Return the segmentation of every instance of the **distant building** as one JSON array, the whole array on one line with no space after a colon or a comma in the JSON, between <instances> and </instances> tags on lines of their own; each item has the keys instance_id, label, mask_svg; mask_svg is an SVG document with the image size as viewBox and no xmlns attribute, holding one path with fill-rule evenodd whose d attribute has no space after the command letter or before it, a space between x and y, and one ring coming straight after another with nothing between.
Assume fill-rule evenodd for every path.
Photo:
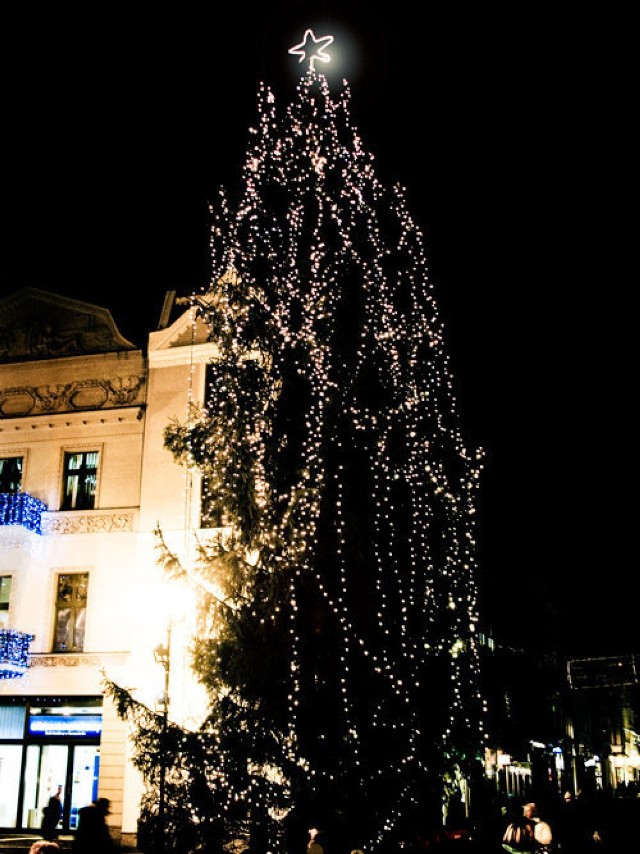
<instances>
[{"instance_id":1,"label":"distant building","mask_svg":"<svg viewBox=\"0 0 640 854\"><path fill-rule=\"evenodd\" d=\"M0 300L0 766L0 829L15 830L39 828L47 798L62 785L63 829L74 831L79 809L99 795L111 799L113 833L128 841L136 834L141 783L128 758L127 730L103 695L103 676L135 690L135 695L162 714L164 673L152 654L173 626L169 665L169 717L187 726L199 723L201 694L188 681L183 640L188 634L186 616L170 612L162 572L156 564L154 529L159 526L171 547L188 560L193 529L200 528L200 484L163 448L163 431L171 419L186 419L189 404L203 402L206 366L213 348L187 308L169 324L171 304L167 302L159 329L149 335L148 354L121 337L107 309L29 287ZM178 598L172 590L169 596L174 609Z\"/></svg>"},{"instance_id":2,"label":"distant building","mask_svg":"<svg viewBox=\"0 0 640 854\"><path fill-rule=\"evenodd\" d=\"M564 730L562 714L562 695L566 687L564 669L555 656L537 654L504 645L488 635L481 635L481 662L482 688L487 705L487 749L485 759L485 771L494 783L496 791L501 798L517 798L523 800L542 796L557 783L560 763L557 749Z\"/></svg>"},{"instance_id":3,"label":"distant building","mask_svg":"<svg viewBox=\"0 0 640 854\"><path fill-rule=\"evenodd\" d=\"M571 724L570 733L574 757L576 786L581 790L594 791L601 789L618 792L628 789L640 791L640 722L637 717L640 712L640 655L625 655L616 657L597 657L569 660L566 667L569 692L567 700L567 717Z\"/></svg>"},{"instance_id":4,"label":"distant building","mask_svg":"<svg viewBox=\"0 0 640 854\"><path fill-rule=\"evenodd\" d=\"M640 655L571 659L502 646L493 638L482 635L481 671L488 712L488 743L484 767L500 798L544 798L551 801L567 790L591 796L634 794L640 790L640 738L638 720L640 712Z\"/></svg>"}]
</instances>

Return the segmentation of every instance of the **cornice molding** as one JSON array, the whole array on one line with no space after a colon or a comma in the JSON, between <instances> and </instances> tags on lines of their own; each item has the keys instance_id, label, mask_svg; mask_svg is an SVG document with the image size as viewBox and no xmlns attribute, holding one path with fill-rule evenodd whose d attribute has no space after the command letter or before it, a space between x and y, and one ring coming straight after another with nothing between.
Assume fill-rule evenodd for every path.
<instances>
[{"instance_id":1,"label":"cornice molding","mask_svg":"<svg viewBox=\"0 0 640 854\"><path fill-rule=\"evenodd\" d=\"M216 346L212 341L207 343L194 345L170 348L165 350L159 350L149 351L148 358L150 368L159 368L193 364L207 364L214 360L218 357L219 352Z\"/></svg>"},{"instance_id":2,"label":"cornice molding","mask_svg":"<svg viewBox=\"0 0 640 854\"><path fill-rule=\"evenodd\" d=\"M144 405L136 405L129 407L77 412L69 412L54 414L45 414L4 419L0 419L0 434L16 433L20 431L31 432L57 429L72 428L82 425L107 425L130 424L141 421L144 414Z\"/></svg>"}]
</instances>

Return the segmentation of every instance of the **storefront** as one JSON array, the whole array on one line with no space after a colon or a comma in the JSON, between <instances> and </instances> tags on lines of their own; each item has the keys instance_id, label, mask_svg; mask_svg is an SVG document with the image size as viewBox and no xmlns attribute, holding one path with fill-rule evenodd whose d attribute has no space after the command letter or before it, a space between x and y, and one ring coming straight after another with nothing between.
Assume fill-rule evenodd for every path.
<instances>
[{"instance_id":1,"label":"storefront","mask_svg":"<svg viewBox=\"0 0 640 854\"><path fill-rule=\"evenodd\" d=\"M73 831L77 825L78 810L97 798L100 755L100 738L102 730L102 697L24 697L20 698L0 698L0 828L25 830L40 828L43 809L58 787L62 787L63 815L61 829Z\"/></svg>"}]
</instances>

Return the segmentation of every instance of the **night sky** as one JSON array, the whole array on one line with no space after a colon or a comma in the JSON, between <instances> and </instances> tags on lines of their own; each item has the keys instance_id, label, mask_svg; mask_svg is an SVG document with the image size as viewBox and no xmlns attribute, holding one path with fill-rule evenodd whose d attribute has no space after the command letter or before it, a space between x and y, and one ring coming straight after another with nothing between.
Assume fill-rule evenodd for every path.
<instances>
[{"instance_id":1,"label":"night sky","mask_svg":"<svg viewBox=\"0 0 640 854\"><path fill-rule=\"evenodd\" d=\"M319 36L331 31L340 47L340 74L348 78L353 93L352 116L385 181L406 186L409 206L425 233L432 282L445 324L463 427L469 445L485 448L486 470L480 495L479 550L483 622L503 643L582 656L640 651L636 625L640 585L635 545L637 460L631 351L637 264L630 247L637 195L636 91L631 82L631 23L614 10L563 9L559 3L508 6L399 3L301 2L226 5L149 7L146 16L128 5L94 5L74 14L59 5L2 14L2 161L0 285L2 295L30 285L107 306L124 334L142 346L158 319L166 289L185 295L209 282L208 207L222 185L236 190L261 80L271 85L280 103L286 103L303 68L287 51L310 25Z\"/></svg>"}]
</instances>

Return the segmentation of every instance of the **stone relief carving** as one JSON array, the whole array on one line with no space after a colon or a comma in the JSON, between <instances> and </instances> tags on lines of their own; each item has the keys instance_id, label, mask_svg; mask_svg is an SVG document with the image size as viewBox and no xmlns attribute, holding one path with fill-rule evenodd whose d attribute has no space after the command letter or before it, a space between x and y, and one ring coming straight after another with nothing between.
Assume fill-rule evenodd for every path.
<instances>
[{"instance_id":1,"label":"stone relief carving","mask_svg":"<svg viewBox=\"0 0 640 854\"><path fill-rule=\"evenodd\" d=\"M0 392L0 413L3 417L12 418L30 414L36 406L37 400L34 388L10 388Z\"/></svg>"},{"instance_id":2,"label":"stone relief carving","mask_svg":"<svg viewBox=\"0 0 640 854\"><path fill-rule=\"evenodd\" d=\"M11 359L43 359L96 351L102 352L114 349L116 342L111 330L105 325L91 325L93 320L75 316L70 319L64 318L44 321L37 318L26 319L23 323L11 323L0 327L0 357ZM77 324L86 323L84 328Z\"/></svg>"},{"instance_id":3,"label":"stone relief carving","mask_svg":"<svg viewBox=\"0 0 640 854\"><path fill-rule=\"evenodd\" d=\"M111 380L108 387L109 400L113 401L114 406L124 406L133 403L137 397L143 382L143 377L131 375L126 377L119 377Z\"/></svg>"},{"instance_id":4,"label":"stone relief carving","mask_svg":"<svg viewBox=\"0 0 640 854\"><path fill-rule=\"evenodd\" d=\"M6 363L11 362L42 360L77 355L137 350L136 345L124 338L120 333L109 310L103 307L37 288L26 287L0 298L0 360Z\"/></svg>"},{"instance_id":5,"label":"stone relief carving","mask_svg":"<svg viewBox=\"0 0 640 854\"><path fill-rule=\"evenodd\" d=\"M46 386L42 386L35 389L35 394L38 402L43 411L52 412L64 408L68 399L68 395L71 388L71 384L54 384Z\"/></svg>"},{"instance_id":6,"label":"stone relief carving","mask_svg":"<svg viewBox=\"0 0 640 854\"><path fill-rule=\"evenodd\" d=\"M31 659L29 667L61 667L94 666L98 666L104 662L100 657L93 655L73 655L66 654L41 656L34 654Z\"/></svg>"},{"instance_id":7,"label":"stone relief carving","mask_svg":"<svg viewBox=\"0 0 640 854\"><path fill-rule=\"evenodd\" d=\"M98 533L117 532L128 532L134 530L134 513L120 513L93 515L72 513L65 515L43 514L42 523L42 531L45 535L54 534Z\"/></svg>"},{"instance_id":8,"label":"stone relief carving","mask_svg":"<svg viewBox=\"0 0 640 854\"><path fill-rule=\"evenodd\" d=\"M105 380L84 380L66 384L54 384L35 387L12 388L0 390L0 417L10 418L44 413L113 408L131 405L142 402L143 396L144 377L136 375L123 376Z\"/></svg>"},{"instance_id":9,"label":"stone relief carving","mask_svg":"<svg viewBox=\"0 0 640 854\"><path fill-rule=\"evenodd\" d=\"M109 398L109 382L94 380L87 380L75 384L69 396L68 401L71 408L75 410L98 409L102 408Z\"/></svg>"},{"instance_id":10,"label":"stone relief carving","mask_svg":"<svg viewBox=\"0 0 640 854\"><path fill-rule=\"evenodd\" d=\"M126 662L129 657L129 652L112 651L97 654L87 653L57 653L35 652L31 654L30 667L71 667L86 666L99 667L103 666L108 662L112 664L121 664Z\"/></svg>"}]
</instances>

